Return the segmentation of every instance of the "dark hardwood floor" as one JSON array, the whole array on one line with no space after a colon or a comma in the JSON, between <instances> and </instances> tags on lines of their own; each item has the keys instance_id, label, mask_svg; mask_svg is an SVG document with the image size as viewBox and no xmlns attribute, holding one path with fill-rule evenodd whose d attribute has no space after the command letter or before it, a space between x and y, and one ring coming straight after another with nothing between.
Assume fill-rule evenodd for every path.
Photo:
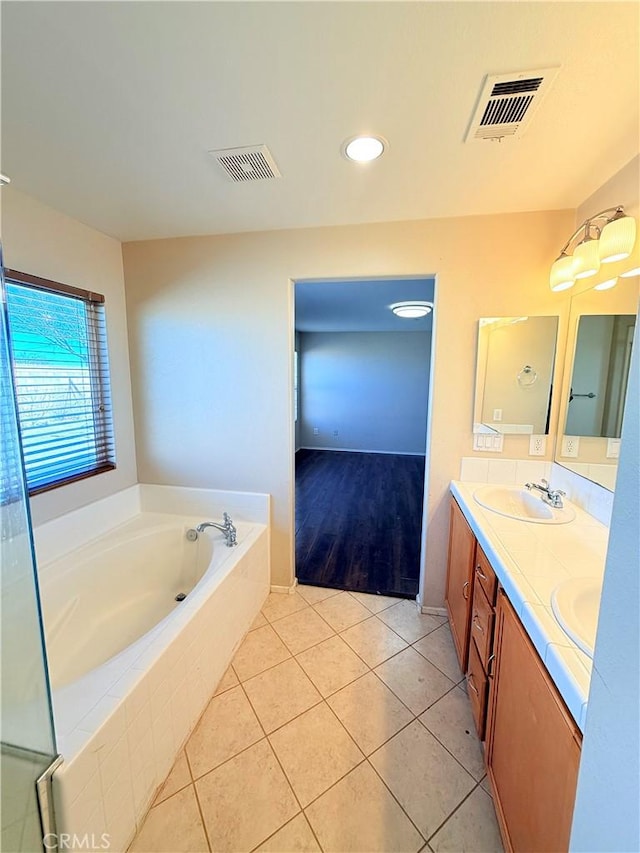
<instances>
[{"instance_id":1,"label":"dark hardwood floor","mask_svg":"<svg viewBox=\"0 0 640 853\"><path fill-rule=\"evenodd\" d=\"M296 455L296 572L298 582L356 591L414 598L418 592L425 457L313 450L299 450Z\"/></svg>"}]
</instances>

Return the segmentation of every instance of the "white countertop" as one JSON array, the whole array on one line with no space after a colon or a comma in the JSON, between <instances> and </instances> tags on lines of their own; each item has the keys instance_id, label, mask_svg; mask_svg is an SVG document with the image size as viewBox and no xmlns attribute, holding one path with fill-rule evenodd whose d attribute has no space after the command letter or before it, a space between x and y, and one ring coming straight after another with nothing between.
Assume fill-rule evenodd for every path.
<instances>
[{"instance_id":1,"label":"white countertop","mask_svg":"<svg viewBox=\"0 0 640 853\"><path fill-rule=\"evenodd\" d=\"M559 583L568 578L590 576L603 579L609 531L607 527L572 503L576 513L576 519L568 524L552 525L529 523L502 516L479 505L473 497L474 490L487 484L452 481L450 488L480 544L490 561L500 582L552 678L581 731L584 727L592 666L592 660L582 652L556 621L551 608L551 594Z\"/></svg>"}]
</instances>

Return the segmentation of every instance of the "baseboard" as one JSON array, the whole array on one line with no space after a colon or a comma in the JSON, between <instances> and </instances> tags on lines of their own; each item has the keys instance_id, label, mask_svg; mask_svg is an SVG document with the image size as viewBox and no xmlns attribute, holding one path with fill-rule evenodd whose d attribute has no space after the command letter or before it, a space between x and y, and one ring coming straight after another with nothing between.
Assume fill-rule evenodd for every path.
<instances>
[{"instance_id":1,"label":"baseboard","mask_svg":"<svg viewBox=\"0 0 640 853\"><path fill-rule=\"evenodd\" d=\"M296 453L300 450L311 450L328 451L345 452L371 454L397 455L418 456L425 456L424 452L389 451L381 450L372 450L351 448L339 447L330 447L320 446L306 447L300 447Z\"/></svg>"},{"instance_id":2,"label":"baseboard","mask_svg":"<svg viewBox=\"0 0 640 853\"><path fill-rule=\"evenodd\" d=\"M442 616L447 617L448 615L446 607L436 607L423 605L421 608L421 612L426 615Z\"/></svg>"},{"instance_id":3,"label":"baseboard","mask_svg":"<svg viewBox=\"0 0 640 853\"><path fill-rule=\"evenodd\" d=\"M293 595L295 591L297 584L297 577L292 585L288 586L284 585L270 585L270 593L286 594Z\"/></svg>"}]
</instances>

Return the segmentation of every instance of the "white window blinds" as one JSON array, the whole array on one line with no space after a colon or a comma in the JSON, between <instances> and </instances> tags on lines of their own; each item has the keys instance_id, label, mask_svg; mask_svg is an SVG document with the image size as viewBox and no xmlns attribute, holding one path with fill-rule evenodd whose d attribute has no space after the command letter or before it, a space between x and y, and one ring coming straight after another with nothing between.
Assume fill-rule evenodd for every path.
<instances>
[{"instance_id":1,"label":"white window blinds","mask_svg":"<svg viewBox=\"0 0 640 853\"><path fill-rule=\"evenodd\" d=\"M11 271L5 270L10 339L19 419L27 483L31 494L113 467L115 462L107 347L103 298L99 295Z\"/></svg>"}]
</instances>

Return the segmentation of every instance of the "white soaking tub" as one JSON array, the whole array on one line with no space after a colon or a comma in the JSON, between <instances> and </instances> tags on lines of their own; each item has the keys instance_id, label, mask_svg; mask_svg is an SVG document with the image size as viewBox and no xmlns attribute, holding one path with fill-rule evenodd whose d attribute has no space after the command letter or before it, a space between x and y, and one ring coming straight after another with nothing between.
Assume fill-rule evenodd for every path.
<instances>
[{"instance_id":1,"label":"white soaking tub","mask_svg":"<svg viewBox=\"0 0 640 853\"><path fill-rule=\"evenodd\" d=\"M87 849L87 834L99 848L103 832L110 835L110 853L126 849L181 747L197 721L264 600L269 590L268 496L141 485L35 529L35 536L58 749L65 761L54 777L54 797L58 830L78 838L78 849ZM192 542L185 535L203 520L221 521L223 509L229 511L238 529L238 545L228 549L222 533L209 527Z\"/></svg>"}]
</instances>

